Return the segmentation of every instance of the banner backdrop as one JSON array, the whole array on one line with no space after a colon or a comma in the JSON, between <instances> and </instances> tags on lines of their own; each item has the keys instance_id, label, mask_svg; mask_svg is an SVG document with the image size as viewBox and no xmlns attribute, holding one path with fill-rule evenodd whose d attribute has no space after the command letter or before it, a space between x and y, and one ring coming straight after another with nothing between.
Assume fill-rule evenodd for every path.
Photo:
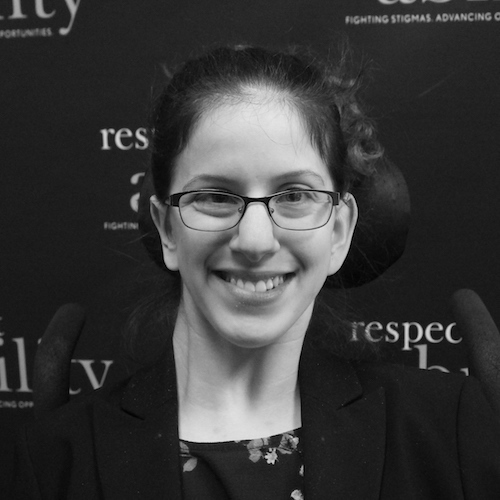
<instances>
[{"instance_id":1,"label":"banner backdrop","mask_svg":"<svg viewBox=\"0 0 500 500\"><path fill-rule=\"evenodd\" d=\"M74 397L116 380L127 371L119 361L120 329L138 293L133 286L156 272L139 243L136 219L138 192L148 158L145 127L152 94L166 67L173 67L201 47L236 42L278 46L297 43L325 54L338 43L340 33L347 35L357 55L371 67L367 102L389 156L405 174L412 200L412 226L405 255L389 272L369 285L346 292L354 341L364 335L375 342L386 341L387 358L422 368L468 373L465 351L448 310L449 295L458 288L469 287L480 293L495 317L500 318L498 295L500 221L498 123L499 108L500 0L273 0L151 1L113 0L1 0L0 7L2 174L0 205L0 419L1 423L0 492L11 474L15 431L32 417L32 367L37 343L55 310L66 302L79 302L88 308L88 322L73 359L71 392Z\"/></svg>"}]
</instances>

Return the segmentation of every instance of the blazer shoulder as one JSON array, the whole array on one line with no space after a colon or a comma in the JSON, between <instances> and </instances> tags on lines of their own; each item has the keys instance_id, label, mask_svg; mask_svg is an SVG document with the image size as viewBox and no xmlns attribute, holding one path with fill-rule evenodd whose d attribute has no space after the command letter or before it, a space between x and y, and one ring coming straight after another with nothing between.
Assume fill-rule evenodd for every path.
<instances>
[{"instance_id":1,"label":"blazer shoulder","mask_svg":"<svg viewBox=\"0 0 500 500\"><path fill-rule=\"evenodd\" d=\"M463 374L446 373L435 370L425 370L400 364L369 362L352 363L354 368L363 387L369 388L372 386L383 387L390 391L408 391L413 392L436 393L442 394L443 392L456 394L460 393L464 384L469 380L474 380L475 384L477 381L472 377L468 377Z\"/></svg>"},{"instance_id":2,"label":"blazer shoulder","mask_svg":"<svg viewBox=\"0 0 500 500\"><path fill-rule=\"evenodd\" d=\"M133 378L133 376L124 379L108 387L103 387L84 395L74 397L69 402L58 408L48 412L44 415L24 425L27 436L40 435L48 436L71 434L75 432L80 434L84 427L88 426L93 414L93 409L96 404L119 408L121 399L123 394Z\"/></svg>"},{"instance_id":3,"label":"blazer shoulder","mask_svg":"<svg viewBox=\"0 0 500 500\"><path fill-rule=\"evenodd\" d=\"M387 404L396 407L401 411L411 412L415 415L434 415L440 411L444 414L457 413L464 399L470 403L472 399L484 399L477 379L460 374L443 373L436 370L426 370L400 365L385 363L356 363L354 367L364 392L370 392L382 387L386 395ZM472 386L472 390L466 389Z\"/></svg>"}]
</instances>

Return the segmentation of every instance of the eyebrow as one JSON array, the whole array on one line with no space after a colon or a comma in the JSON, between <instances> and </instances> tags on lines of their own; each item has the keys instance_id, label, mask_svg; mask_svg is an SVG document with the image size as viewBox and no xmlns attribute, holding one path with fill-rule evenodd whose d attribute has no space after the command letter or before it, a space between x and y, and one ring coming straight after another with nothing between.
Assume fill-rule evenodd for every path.
<instances>
[{"instance_id":1,"label":"eyebrow","mask_svg":"<svg viewBox=\"0 0 500 500\"><path fill-rule=\"evenodd\" d=\"M304 169L284 173L277 176L272 179L275 183L282 183L288 181L296 181L306 177L312 177L317 180L323 185L325 185L324 178L312 170ZM201 174L194 177L184 185L183 189L187 189L198 182L205 182L225 184L239 181L239 179L235 179L227 176L210 174Z\"/></svg>"},{"instance_id":2,"label":"eyebrow","mask_svg":"<svg viewBox=\"0 0 500 500\"><path fill-rule=\"evenodd\" d=\"M232 180L227 177L219 175L202 174L194 177L184 185L183 189L187 189L198 182L222 183L222 184L230 182Z\"/></svg>"}]
</instances>

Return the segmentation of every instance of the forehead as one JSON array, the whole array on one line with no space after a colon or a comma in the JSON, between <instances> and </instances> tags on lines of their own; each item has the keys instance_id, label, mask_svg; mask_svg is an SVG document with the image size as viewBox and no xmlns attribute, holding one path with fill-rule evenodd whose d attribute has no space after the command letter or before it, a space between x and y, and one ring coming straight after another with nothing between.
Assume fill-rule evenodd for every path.
<instances>
[{"instance_id":1,"label":"forehead","mask_svg":"<svg viewBox=\"0 0 500 500\"><path fill-rule=\"evenodd\" d=\"M266 182L271 183L274 179L300 172L308 171L318 177L320 183L331 188L331 176L324 162L313 145L310 137L296 109L281 99L257 99L253 98L232 103L226 103L204 113L194 129L186 147L176 160L172 190L182 189L194 179L204 175L222 176L243 182L247 180Z\"/></svg>"}]
</instances>

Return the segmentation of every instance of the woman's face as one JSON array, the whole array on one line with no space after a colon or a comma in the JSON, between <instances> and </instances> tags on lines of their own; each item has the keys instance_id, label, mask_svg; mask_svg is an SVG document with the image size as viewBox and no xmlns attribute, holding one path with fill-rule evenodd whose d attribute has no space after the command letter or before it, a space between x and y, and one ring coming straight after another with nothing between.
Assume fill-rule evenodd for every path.
<instances>
[{"instance_id":1,"label":"woman's face","mask_svg":"<svg viewBox=\"0 0 500 500\"><path fill-rule=\"evenodd\" d=\"M234 228L218 232L196 231L185 226L179 217L179 209L154 202L152 212L162 240L165 263L170 270L179 270L182 280L182 299L179 313L190 328L199 333L242 347L263 347L274 343L302 339L310 319L315 298L322 287L327 276L336 272L342 264L347 253L356 220L356 205L352 200L335 208L328 224L316 230L293 231L280 228L273 223L264 204L250 203L239 224ZM325 163L311 144L309 137L295 111L283 105L268 102L225 105L205 114L195 128L188 144L176 161L170 194L197 189L216 189L252 197L262 197L291 188L336 190Z\"/></svg>"}]
</instances>

